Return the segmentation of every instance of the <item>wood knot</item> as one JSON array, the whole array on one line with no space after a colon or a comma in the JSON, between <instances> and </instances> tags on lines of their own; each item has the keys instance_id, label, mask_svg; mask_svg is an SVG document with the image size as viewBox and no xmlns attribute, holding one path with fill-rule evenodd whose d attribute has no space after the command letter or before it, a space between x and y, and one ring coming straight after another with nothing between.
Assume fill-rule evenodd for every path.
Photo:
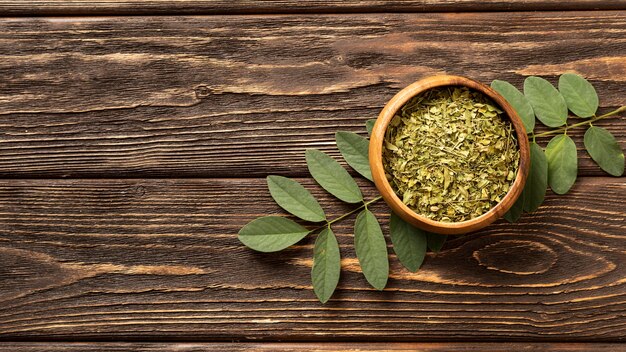
<instances>
[{"instance_id":1,"label":"wood knot","mask_svg":"<svg viewBox=\"0 0 626 352\"><path fill-rule=\"evenodd\" d=\"M139 185L134 188L134 192L136 196L141 197L145 195L146 193L146 189L144 186L140 185Z\"/></svg>"},{"instance_id":2,"label":"wood knot","mask_svg":"<svg viewBox=\"0 0 626 352\"><path fill-rule=\"evenodd\" d=\"M503 240L490 244L473 252L473 257L478 261L479 265L486 267L488 269L510 274L525 275L540 274L549 270L557 262L557 254L551 248L544 244L536 242L520 240Z\"/></svg>"},{"instance_id":3,"label":"wood knot","mask_svg":"<svg viewBox=\"0 0 626 352\"><path fill-rule=\"evenodd\" d=\"M195 93L197 99L203 99L209 96L212 92L212 91L208 86L204 85L199 85L201 86L198 86L194 89Z\"/></svg>"}]
</instances>

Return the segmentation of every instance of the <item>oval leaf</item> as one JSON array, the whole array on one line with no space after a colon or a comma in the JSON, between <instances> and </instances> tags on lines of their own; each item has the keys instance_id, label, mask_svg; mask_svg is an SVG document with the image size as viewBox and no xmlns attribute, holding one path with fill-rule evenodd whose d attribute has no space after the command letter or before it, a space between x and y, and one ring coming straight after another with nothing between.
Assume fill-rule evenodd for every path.
<instances>
[{"instance_id":1,"label":"oval leaf","mask_svg":"<svg viewBox=\"0 0 626 352\"><path fill-rule=\"evenodd\" d=\"M535 116L532 107L526 98L518 89L508 82L499 80L495 80L491 83L491 87L504 97L515 110L520 117L522 121L527 133L531 133L533 131L535 124Z\"/></svg>"},{"instance_id":2,"label":"oval leaf","mask_svg":"<svg viewBox=\"0 0 626 352\"><path fill-rule=\"evenodd\" d=\"M376 121L376 119L370 119L366 121L366 127L368 134L369 135L371 136L372 131Z\"/></svg>"},{"instance_id":3,"label":"oval leaf","mask_svg":"<svg viewBox=\"0 0 626 352\"><path fill-rule=\"evenodd\" d=\"M517 222L521 216L523 211L524 201L524 192L522 192L522 193L506 214L505 213L504 217L508 222L513 223Z\"/></svg>"},{"instance_id":4,"label":"oval leaf","mask_svg":"<svg viewBox=\"0 0 626 352\"><path fill-rule=\"evenodd\" d=\"M624 172L625 163L624 154L615 138L610 132L603 128L591 126L586 132L584 136L584 143L585 147L592 158L604 171L614 176L621 176Z\"/></svg>"},{"instance_id":5,"label":"oval leaf","mask_svg":"<svg viewBox=\"0 0 626 352\"><path fill-rule=\"evenodd\" d=\"M437 253L441 250L447 239L447 235L436 234L434 233L427 233L427 244L429 249L434 252Z\"/></svg>"},{"instance_id":6,"label":"oval leaf","mask_svg":"<svg viewBox=\"0 0 626 352\"><path fill-rule=\"evenodd\" d=\"M379 290L383 290L387 282L389 272L389 268L387 246L379 224L373 213L366 209L357 215L355 226L355 251L364 275L368 282L375 288Z\"/></svg>"},{"instance_id":7,"label":"oval leaf","mask_svg":"<svg viewBox=\"0 0 626 352\"><path fill-rule=\"evenodd\" d=\"M572 139L566 135L558 135L553 138L547 146L545 151L548 164L548 182L552 190L558 194L563 194L567 193L576 180L577 174L577 152L576 147Z\"/></svg>"},{"instance_id":8,"label":"oval leaf","mask_svg":"<svg viewBox=\"0 0 626 352\"><path fill-rule=\"evenodd\" d=\"M338 244L335 236L330 228L325 228L318 236L316 240L314 250L313 265L311 273L312 282L315 293L321 303L326 303L334 292L339 280L340 274L340 253Z\"/></svg>"},{"instance_id":9,"label":"oval leaf","mask_svg":"<svg viewBox=\"0 0 626 352\"><path fill-rule=\"evenodd\" d=\"M523 210L529 212L533 212L537 210L539 206L543 203L548 183L548 163L543 150L537 143L532 142L530 146L530 167L526 183L521 197L524 201Z\"/></svg>"},{"instance_id":10,"label":"oval leaf","mask_svg":"<svg viewBox=\"0 0 626 352\"><path fill-rule=\"evenodd\" d=\"M360 189L354 180L344 168L335 160L326 154L316 149L306 149L306 160L309 171L315 180L327 191L344 202L351 203L357 203L362 201L363 199Z\"/></svg>"},{"instance_id":11,"label":"oval leaf","mask_svg":"<svg viewBox=\"0 0 626 352\"><path fill-rule=\"evenodd\" d=\"M271 195L278 205L290 213L304 220L314 222L318 222L326 220L324 212L322 208L309 191L304 188L301 184L294 180L281 176L271 175L267 177L268 187Z\"/></svg>"},{"instance_id":12,"label":"oval leaf","mask_svg":"<svg viewBox=\"0 0 626 352\"><path fill-rule=\"evenodd\" d=\"M390 224L390 235L394 251L400 261L409 271L414 272L418 271L423 262L427 248L427 236L425 232L408 223L394 213L391 213Z\"/></svg>"},{"instance_id":13,"label":"oval leaf","mask_svg":"<svg viewBox=\"0 0 626 352\"><path fill-rule=\"evenodd\" d=\"M336 133L336 144L342 155L348 164L356 171L364 177L371 181L372 181L372 176L369 164L369 141L365 138L355 133L341 131Z\"/></svg>"},{"instance_id":14,"label":"oval leaf","mask_svg":"<svg viewBox=\"0 0 626 352\"><path fill-rule=\"evenodd\" d=\"M298 242L308 234L309 230L289 219L277 216L266 216L255 219L243 227L239 232L238 239L245 245L257 251L264 252L273 252L282 250Z\"/></svg>"},{"instance_id":15,"label":"oval leaf","mask_svg":"<svg viewBox=\"0 0 626 352\"><path fill-rule=\"evenodd\" d=\"M558 85L559 90L565 101L569 110L576 115L584 118L594 116L598 108L599 102L598 96L593 86L589 82L579 75L571 73L567 73L560 76Z\"/></svg>"},{"instance_id":16,"label":"oval leaf","mask_svg":"<svg viewBox=\"0 0 626 352\"><path fill-rule=\"evenodd\" d=\"M555 87L551 83L544 79L539 77L532 76L527 78L524 83L524 94L530 103L537 118L545 125L551 127L558 127L564 125L567 119L567 106L563 97Z\"/></svg>"}]
</instances>

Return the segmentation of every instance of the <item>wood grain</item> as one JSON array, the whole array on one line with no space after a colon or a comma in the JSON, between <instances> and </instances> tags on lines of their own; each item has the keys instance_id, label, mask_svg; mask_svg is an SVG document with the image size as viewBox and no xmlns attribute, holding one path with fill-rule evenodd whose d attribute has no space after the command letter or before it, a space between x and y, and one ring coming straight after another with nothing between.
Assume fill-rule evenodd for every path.
<instances>
[{"instance_id":1,"label":"wood grain","mask_svg":"<svg viewBox=\"0 0 626 352\"><path fill-rule=\"evenodd\" d=\"M160 343L119 343L102 342L98 343L16 343L0 344L0 351L36 352L40 351L53 352L62 351L71 352L78 351L83 352L100 351L123 352L129 351L142 352L159 352L168 351L191 352L210 351L233 352L253 352L257 351L288 352L308 351L313 352L360 352L393 351L430 352L492 352L513 351L517 352L532 351L559 352L589 351L606 352L618 352L626 350L626 345L615 343L318 343Z\"/></svg>"},{"instance_id":2,"label":"wood grain","mask_svg":"<svg viewBox=\"0 0 626 352\"><path fill-rule=\"evenodd\" d=\"M386 101L404 86L421 77L437 73L461 74L487 83L496 78L513 81L518 87L526 75L540 75L554 81L560 72L576 71L593 81L601 97L602 112L626 103L626 12L605 12L369 14L309 16L118 17L10 18L0 19L0 178L71 177L259 177L271 172L294 176L307 176L302 151L311 146L338 155L332 139L336 130L364 131L364 120L376 117ZM620 117L598 124L608 128L626 148L626 118ZM579 150L581 175L604 175L583 150ZM583 130L570 132L580 149Z\"/></svg>"},{"instance_id":3,"label":"wood grain","mask_svg":"<svg viewBox=\"0 0 626 352\"><path fill-rule=\"evenodd\" d=\"M98 15L193 14L255 14L262 13L312 13L391 12L486 11L581 10L626 10L626 0L567 0L561 1L539 0L398 0L391 1L371 0L276 0L269 1L251 0L228 1L222 0L59 0L2 0L0 4L0 15Z\"/></svg>"},{"instance_id":4,"label":"wood grain","mask_svg":"<svg viewBox=\"0 0 626 352\"><path fill-rule=\"evenodd\" d=\"M369 288L361 274L353 252L350 220L333 226L342 250L342 278L337 293L326 306L316 302L309 280L313 236L279 254L260 254L244 248L235 237L240 227L259 215L283 212L272 202L262 179L40 180L0 180L0 340L62 339L71 341L88 339L265 340L347 341L351 340L404 341L428 340L467 341L624 341L626 320L626 237L626 178L591 178L582 179L568 196L549 195L541 210L514 225L499 221L481 232L450 239L440 254L428 256L421 270L414 274L402 269L394 255L390 255L392 276L384 293ZM331 219L350 208L331 199L308 178L299 180L319 198ZM387 233L388 210L382 203L372 207ZM368 198L375 194L372 185L359 182Z\"/></svg>"}]
</instances>

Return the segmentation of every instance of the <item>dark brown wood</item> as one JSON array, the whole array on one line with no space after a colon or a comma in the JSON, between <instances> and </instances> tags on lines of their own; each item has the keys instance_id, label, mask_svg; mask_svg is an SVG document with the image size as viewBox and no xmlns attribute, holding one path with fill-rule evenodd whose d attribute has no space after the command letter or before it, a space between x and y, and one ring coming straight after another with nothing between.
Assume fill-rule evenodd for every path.
<instances>
[{"instance_id":1,"label":"dark brown wood","mask_svg":"<svg viewBox=\"0 0 626 352\"><path fill-rule=\"evenodd\" d=\"M214 0L92 0L4 0L0 2L0 15L125 15L158 14L168 15L177 14L238 14L271 13L340 13L363 12L395 12L486 11L581 10L626 10L626 0L567 0L561 1L539 0L398 0L391 1L371 0L276 0L269 1L257 0L240 0L234 1Z\"/></svg>"},{"instance_id":2,"label":"dark brown wood","mask_svg":"<svg viewBox=\"0 0 626 352\"><path fill-rule=\"evenodd\" d=\"M619 342L626 340L625 232L626 214L626 178L589 177L580 179L571 194L561 197L549 195L546 205L514 226L501 221L478 233L451 239L439 255L429 255L423 268L415 275L404 270L390 250L392 275L386 292L373 291L361 276L352 245L352 218L335 226L343 256L342 280L334 298L326 305L318 304L309 284L313 236L280 254L260 254L244 248L235 237L240 227L257 216L282 212L271 200L261 177L269 173L307 177L302 151L311 146L337 155L332 136L339 129L364 132L363 121L377 116L385 102L400 89L418 78L437 73L461 74L487 83L496 77L520 84L526 75L540 75L552 79L570 69L588 77L598 89L603 112L625 103L626 12L562 12L568 9L626 9L626 1L572 0L558 2L542 0L346 1L186 1L94 0L0 1L0 15L304 13L376 12L561 10L549 13L476 13L364 14L279 16L2 18L0 24L0 177L13 179L0 180L0 342L0 351L116 351L209 350L232 351L373 351L377 350L468 351L623 351L623 343L560 343L556 341ZM309 179L301 179L334 218L350 208L331 199ZM626 117L597 123L608 128L626 148ZM226 341L222 343L69 343L75 341L116 339L138 341ZM581 150L580 176L603 175ZM387 229L388 208L380 203L372 208ZM228 177L224 179L146 179L142 177ZM225 343L235 340L293 341L289 343ZM15 179L44 177L109 178L115 179ZM372 185L360 182L369 198L376 194ZM582 148L582 130L569 132ZM415 340L445 342L417 344L391 342ZM323 341L387 341L379 344ZM15 343L32 340L65 342ZM477 343L486 340L518 343Z\"/></svg>"},{"instance_id":3,"label":"dark brown wood","mask_svg":"<svg viewBox=\"0 0 626 352\"><path fill-rule=\"evenodd\" d=\"M541 75L553 81L564 71L574 70L591 79L601 96L602 112L625 103L626 12L548 12L544 13L381 14L303 16L126 17L108 18L14 18L0 20L0 98L0 177L209 177L264 176L269 172L295 176L307 176L303 151L310 146L338 155L332 141L336 130L364 131L364 120L376 117L386 102L401 88L419 78L436 73L461 74L487 83L496 78L513 81L518 87L526 75ZM597 124L608 128L626 148L626 118L620 117ZM581 148L580 175L604 175ZM582 149L582 130L569 132Z\"/></svg>"},{"instance_id":4,"label":"dark brown wood","mask_svg":"<svg viewBox=\"0 0 626 352\"><path fill-rule=\"evenodd\" d=\"M530 351L561 352L572 352L576 351L585 352L591 351L602 352L618 352L626 350L626 345L615 343L119 343L102 342L98 343L12 343L0 344L0 351L37 352L41 351L52 352L62 351L69 352L83 352L100 351L123 352L129 351L144 352L159 352L168 351L191 352L209 351L232 352L253 352L257 351L296 352L306 351L317 352L369 352L382 351L441 352L490 352L513 351L517 352Z\"/></svg>"},{"instance_id":5,"label":"dark brown wood","mask_svg":"<svg viewBox=\"0 0 626 352\"><path fill-rule=\"evenodd\" d=\"M262 254L244 248L235 235L245 223L263 214L283 213L271 200L263 179L37 180L0 180L0 340L61 339L65 340L106 339L288 340L324 341L357 340L400 341L418 340L475 341L625 341L626 310L626 244L624 240L626 178L594 178L582 178L567 197L550 195L541 210L513 225L500 221L480 232L450 239L440 254L428 256L420 272L413 274L403 269L391 254L391 277L385 293L369 288L359 271L352 244L352 218L334 226L343 253L342 278L337 293L327 305L320 305L312 292L309 279L313 236L282 253ZM299 180L319 198L331 219L351 208L331 199L308 178ZM387 231L388 210L382 203L371 207ZM368 199L376 195L372 185L360 182Z\"/></svg>"}]
</instances>

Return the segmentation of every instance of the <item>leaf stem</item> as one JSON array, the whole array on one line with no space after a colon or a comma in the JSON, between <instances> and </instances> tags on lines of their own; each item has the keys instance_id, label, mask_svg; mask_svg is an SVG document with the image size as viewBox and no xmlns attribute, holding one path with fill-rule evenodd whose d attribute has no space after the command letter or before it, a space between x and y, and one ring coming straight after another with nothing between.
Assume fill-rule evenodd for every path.
<instances>
[{"instance_id":1,"label":"leaf stem","mask_svg":"<svg viewBox=\"0 0 626 352\"><path fill-rule=\"evenodd\" d=\"M591 125L594 122L620 113L626 111L626 106L622 106L615 110L599 116L596 116L590 119L577 123L570 125L566 125L565 127L561 127L556 129L533 135L533 138L560 134L565 132L569 129L578 127L583 126L587 124Z\"/></svg>"},{"instance_id":2,"label":"leaf stem","mask_svg":"<svg viewBox=\"0 0 626 352\"><path fill-rule=\"evenodd\" d=\"M376 202L382 199L382 195L372 199L366 202L365 202L360 206L334 219L328 221L323 225L313 229L308 233L312 233L317 231L325 227L329 227L334 223L343 219L361 210L362 209L367 208L367 206Z\"/></svg>"}]
</instances>

